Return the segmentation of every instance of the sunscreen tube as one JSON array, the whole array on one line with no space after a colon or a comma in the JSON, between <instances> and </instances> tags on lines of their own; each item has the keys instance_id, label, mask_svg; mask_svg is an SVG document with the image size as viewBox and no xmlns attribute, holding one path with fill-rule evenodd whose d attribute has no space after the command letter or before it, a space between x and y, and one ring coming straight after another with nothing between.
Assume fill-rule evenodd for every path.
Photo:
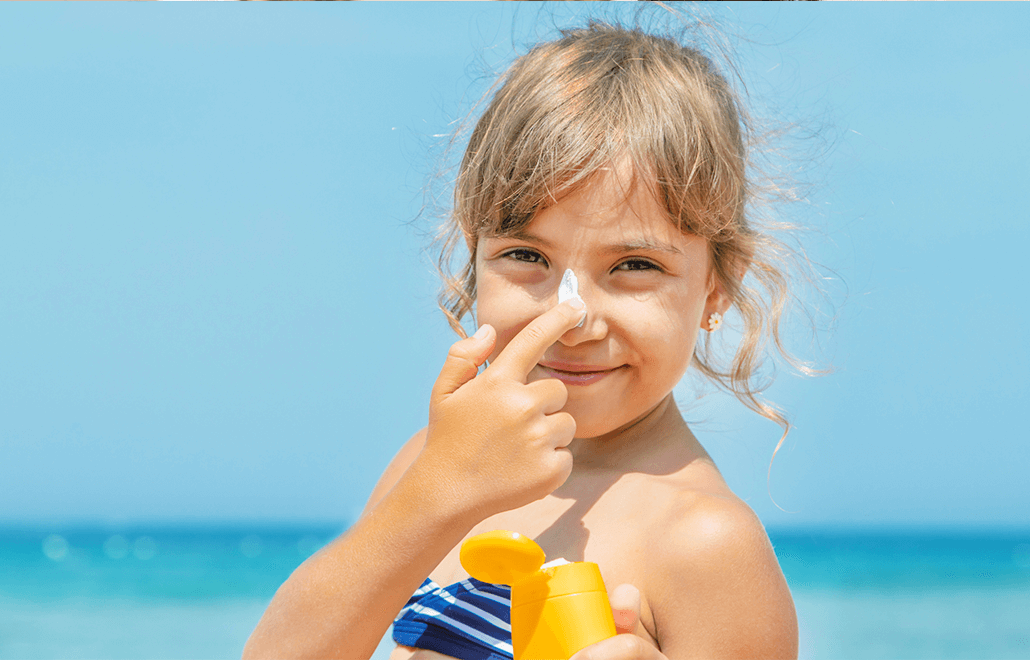
<instances>
[{"instance_id":1,"label":"sunscreen tube","mask_svg":"<svg viewBox=\"0 0 1030 660\"><path fill-rule=\"evenodd\" d=\"M558 291L558 305L572 298L581 298L578 293L578 281L574 273L571 269L566 269L563 275ZM585 321L586 313L584 312L583 317L576 327L582 327Z\"/></svg>"},{"instance_id":2,"label":"sunscreen tube","mask_svg":"<svg viewBox=\"0 0 1030 660\"><path fill-rule=\"evenodd\" d=\"M511 585L511 602L510 619L514 660L566 660L581 649L616 634L613 616L604 583L597 564L592 562L570 562L559 558L545 564L545 554L538 544L519 533L505 530L496 530L480 534L464 542L460 551L460 563L472 577L487 582Z\"/></svg>"}]
</instances>

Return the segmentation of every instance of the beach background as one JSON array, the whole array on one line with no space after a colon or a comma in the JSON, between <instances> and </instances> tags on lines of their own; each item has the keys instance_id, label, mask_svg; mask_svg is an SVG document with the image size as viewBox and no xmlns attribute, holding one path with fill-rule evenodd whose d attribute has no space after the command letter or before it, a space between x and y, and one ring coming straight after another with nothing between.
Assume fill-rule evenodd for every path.
<instances>
[{"instance_id":1,"label":"beach background","mask_svg":"<svg viewBox=\"0 0 1030 660\"><path fill-rule=\"evenodd\" d=\"M436 305L437 282L427 244L434 219L423 212L425 183L447 159L445 138L515 52L585 15L631 14L637 3L530 3L105 4L0 4L0 658L235 658L276 589L299 563L354 522L380 473L401 444L426 422L429 391L454 336ZM698 392L689 377L675 390L678 403L728 480L766 524L798 606L802 658L1030 658L1030 440L1018 412L1026 400L1028 314L1018 273L1030 236L1025 200L1030 132L1022 112L1030 100L1029 7L1022 3L706 4L710 19L725 25L760 113L796 127L784 145L802 194L789 216L813 229L804 239L827 295L807 300L816 310L814 344L802 320L788 326L791 345L836 371L812 380L782 372L767 396L787 409L796 426L768 469L779 428L717 392ZM446 202L446 171L431 193Z\"/></svg>"}]
</instances>

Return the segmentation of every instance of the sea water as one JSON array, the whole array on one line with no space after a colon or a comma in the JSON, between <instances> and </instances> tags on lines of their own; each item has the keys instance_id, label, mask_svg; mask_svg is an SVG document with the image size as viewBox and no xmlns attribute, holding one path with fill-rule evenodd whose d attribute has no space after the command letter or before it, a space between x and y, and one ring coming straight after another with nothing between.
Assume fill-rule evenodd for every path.
<instances>
[{"instance_id":1,"label":"sea water","mask_svg":"<svg viewBox=\"0 0 1030 660\"><path fill-rule=\"evenodd\" d=\"M330 527L172 528L0 528L0 658L179 659L236 658L274 593L297 565L344 530ZM801 658L1030 658L1030 531L972 533L800 531L771 531L770 535L798 607ZM392 646L386 639L374 658L384 660Z\"/></svg>"}]
</instances>

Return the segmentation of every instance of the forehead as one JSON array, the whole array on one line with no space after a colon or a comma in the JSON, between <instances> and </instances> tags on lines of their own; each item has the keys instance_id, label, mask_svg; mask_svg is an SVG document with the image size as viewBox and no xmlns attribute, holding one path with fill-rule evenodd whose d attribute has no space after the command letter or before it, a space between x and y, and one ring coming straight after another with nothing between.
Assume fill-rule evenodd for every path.
<instances>
[{"instance_id":1,"label":"forehead","mask_svg":"<svg viewBox=\"0 0 1030 660\"><path fill-rule=\"evenodd\" d=\"M679 230L670 219L666 211L656 198L651 187L643 184L640 176L626 176L623 171L601 173L570 193L535 214L530 222L513 228L497 237L538 243L545 248L576 247L591 251L616 252L645 250L681 256L701 238Z\"/></svg>"}]
</instances>

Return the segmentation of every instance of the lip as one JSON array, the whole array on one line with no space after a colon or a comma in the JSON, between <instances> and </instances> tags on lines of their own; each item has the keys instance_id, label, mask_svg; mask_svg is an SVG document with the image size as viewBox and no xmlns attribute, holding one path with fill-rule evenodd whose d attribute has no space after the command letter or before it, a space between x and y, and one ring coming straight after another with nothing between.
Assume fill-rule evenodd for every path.
<instances>
[{"instance_id":1,"label":"lip","mask_svg":"<svg viewBox=\"0 0 1030 660\"><path fill-rule=\"evenodd\" d=\"M607 371L611 371L619 367L614 368L601 365L592 365L579 363L558 361L551 361L546 363L540 361L539 366L552 370L562 371L569 373L594 373Z\"/></svg>"},{"instance_id":2,"label":"lip","mask_svg":"<svg viewBox=\"0 0 1030 660\"><path fill-rule=\"evenodd\" d=\"M622 368L621 367L600 371L575 373L553 369L553 368L540 364L541 369L550 377L557 379L569 385L587 385L599 381ZM580 367L583 365L575 365Z\"/></svg>"}]
</instances>

